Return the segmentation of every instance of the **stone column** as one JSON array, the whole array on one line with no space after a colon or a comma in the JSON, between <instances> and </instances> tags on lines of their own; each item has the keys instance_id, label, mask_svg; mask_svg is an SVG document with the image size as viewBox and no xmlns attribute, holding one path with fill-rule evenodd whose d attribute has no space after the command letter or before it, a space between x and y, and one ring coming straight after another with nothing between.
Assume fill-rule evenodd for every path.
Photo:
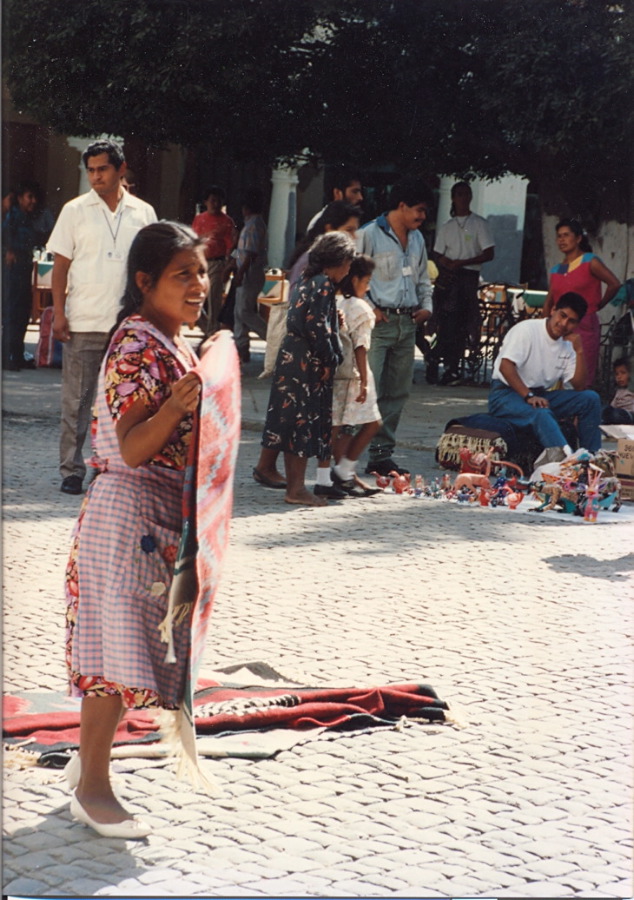
<instances>
[{"instance_id":1,"label":"stone column","mask_svg":"<svg viewBox=\"0 0 634 900\"><path fill-rule=\"evenodd\" d=\"M298 181L297 171L294 167L279 166L273 171L271 179L273 185L268 222L268 238L269 242L268 261L270 268L282 268L287 260L295 245L296 229L296 217L297 197L296 188Z\"/></svg>"},{"instance_id":2,"label":"stone column","mask_svg":"<svg viewBox=\"0 0 634 900\"><path fill-rule=\"evenodd\" d=\"M88 180L87 173L80 156L79 167L79 183L77 193L79 195L87 192L91 189ZM68 146L82 153L91 141L97 138L83 138L71 136L66 138Z\"/></svg>"},{"instance_id":3,"label":"stone column","mask_svg":"<svg viewBox=\"0 0 634 900\"><path fill-rule=\"evenodd\" d=\"M438 195L438 204L436 226L437 230L445 223L449 220L450 216L451 198L451 188L456 181L456 178L452 176L443 176L440 180Z\"/></svg>"}]
</instances>

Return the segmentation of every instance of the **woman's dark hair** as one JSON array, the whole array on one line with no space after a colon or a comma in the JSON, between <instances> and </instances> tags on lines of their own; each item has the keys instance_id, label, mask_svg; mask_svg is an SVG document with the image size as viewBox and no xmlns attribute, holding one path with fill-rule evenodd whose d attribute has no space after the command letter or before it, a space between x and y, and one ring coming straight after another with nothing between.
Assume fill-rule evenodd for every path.
<instances>
[{"instance_id":1,"label":"woman's dark hair","mask_svg":"<svg viewBox=\"0 0 634 900\"><path fill-rule=\"evenodd\" d=\"M579 221L571 218L564 218L559 221L555 227L556 234L560 228L567 227L578 237L582 237L579 248L583 253L592 252L592 248L589 242L587 235Z\"/></svg>"},{"instance_id":2,"label":"woman's dark hair","mask_svg":"<svg viewBox=\"0 0 634 900\"><path fill-rule=\"evenodd\" d=\"M289 260L287 265L290 269L294 264L312 245L317 237L325 233L327 226L336 231L351 218L361 219L362 213L359 207L343 201L333 201L326 206L319 218L308 232L303 240L298 243Z\"/></svg>"},{"instance_id":3,"label":"woman's dark hair","mask_svg":"<svg viewBox=\"0 0 634 900\"><path fill-rule=\"evenodd\" d=\"M356 296L352 280L354 278L360 279L371 276L376 266L376 264L373 258L364 254L358 254L353 258L348 275L339 283L338 290L347 298Z\"/></svg>"},{"instance_id":4,"label":"woman's dark hair","mask_svg":"<svg viewBox=\"0 0 634 900\"><path fill-rule=\"evenodd\" d=\"M118 315L115 328L127 317L139 311L143 301L143 295L136 282L137 273L142 272L149 276L151 285L156 285L166 267L177 253L186 250L194 250L204 243L193 230L179 222L161 221L143 227L136 235L130 247L127 263L127 280L122 302L122 307Z\"/></svg>"},{"instance_id":5,"label":"woman's dark hair","mask_svg":"<svg viewBox=\"0 0 634 900\"><path fill-rule=\"evenodd\" d=\"M309 252L308 262L304 272L304 277L312 277L322 272L327 268L342 265L346 260L354 258L356 251L355 243L349 235L343 232L334 231L318 236Z\"/></svg>"},{"instance_id":6,"label":"woman's dark hair","mask_svg":"<svg viewBox=\"0 0 634 900\"><path fill-rule=\"evenodd\" d=\"M584 317L587 311L587 302L582 296L574 292L566 292L557 301L555 305L555 310L566 308L572 309L578 317L579 321Z\"/></svg>"}]
</instances>

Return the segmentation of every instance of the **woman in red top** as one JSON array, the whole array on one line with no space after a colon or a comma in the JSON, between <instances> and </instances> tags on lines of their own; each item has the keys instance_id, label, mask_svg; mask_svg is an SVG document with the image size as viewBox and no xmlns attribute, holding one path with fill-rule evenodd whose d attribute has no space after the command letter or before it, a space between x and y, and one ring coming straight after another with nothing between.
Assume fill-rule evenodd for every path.
<instances>
[{"instance_id":1,"label":"woman in red top","mask_svg":"<svg viewBox=\"0 0 634 900\"><path fill-rule=\"evenodd\" d=\"M548 294L544 305L543 316L548 317L560 296L570 291L580 294L588 303L588 310L576 329L581 336L587 375L586 388L590 387L594 380L599 355L600 337L600 325L597 312L609 303L619 289L620 283L618 279L593 252L580 224L576 220L562 219L556 227L558 249L565 255L563 261L551 270ZM608 286L602 296L602 282Z\"/></svg>"}]
</instances>

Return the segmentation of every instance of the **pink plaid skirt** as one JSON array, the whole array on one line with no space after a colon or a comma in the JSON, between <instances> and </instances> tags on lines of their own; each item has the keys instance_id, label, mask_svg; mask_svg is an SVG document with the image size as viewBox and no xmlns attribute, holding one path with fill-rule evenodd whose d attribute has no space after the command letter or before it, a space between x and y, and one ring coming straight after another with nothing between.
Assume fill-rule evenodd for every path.
<instances>
[{"instance_id":1,"label":"pink plaid skirt","mask_svg":"<svg viewBox=\"0 0 634 900\"><path fill-rule=\"evenodd\" d=\"M110 470L100 474L90 488L76 527L66 577L68 639L67 660L73 693L121 693L125 706L132 707L154 705L176 707L182 695L189 653L190 628L187 620L173 628L177 663L165 664L166 644L161 642L159 625L166 616L169 591L182 525L182 498L183 472L156 467L141 467L135 470Z\"/></svg>"}]
</instances>

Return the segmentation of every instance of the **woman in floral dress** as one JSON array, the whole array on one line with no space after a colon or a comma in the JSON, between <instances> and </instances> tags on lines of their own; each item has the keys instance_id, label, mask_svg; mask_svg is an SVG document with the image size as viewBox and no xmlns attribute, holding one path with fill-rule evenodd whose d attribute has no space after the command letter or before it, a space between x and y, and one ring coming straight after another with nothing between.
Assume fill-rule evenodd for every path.
<instances>
[{"instance_id":1,"label":"woman in floral dress","mask_svg":"<svg viewBox=\"0 0 634 900\"><path fill-rule=\"evenodd\" d=\"M288 331L278 354L262 441L263 448L284 452L287 503L315 506L325 505L326 500L310 491L305 487L305 475L308 458L329 459L331 451L332 398L334 369L341 362L342 352L339 338L335 294L337 284L346 276L355 253L355 246L348 234L332 231L317 238L310 251L306 268L291 293L287 324Z\"/></svg>"},{"instance_id":2,"label":"woman in floral dress","mask_svg":"<svg viewBox=\"0 0 634 900\"><path fill-rule=\"evenodd\" d=\"M71 814L104 836L143 838L151 829L128 813L112 792L109 776L110 751L118 723L128 708L153 707L177 708L182 697L189 642L189 621L174 623L173 636L177 664L167 664L159 627L166 616L168 595L182 526L182 497L185 465L192 432L192 415L199 402L201 382L192 369L197 359L179 334L182 322L194 326L200 314L209 286L202 242L188 228L164 221L141 229L130 248L124 305L104 358L98 388L94 463L99 473L89 488L75 530L66 578L67 614L67 660L72 694L82 696L80 752L67 767L67 778L73 790Z\"/></svg>"}]
</instances>

